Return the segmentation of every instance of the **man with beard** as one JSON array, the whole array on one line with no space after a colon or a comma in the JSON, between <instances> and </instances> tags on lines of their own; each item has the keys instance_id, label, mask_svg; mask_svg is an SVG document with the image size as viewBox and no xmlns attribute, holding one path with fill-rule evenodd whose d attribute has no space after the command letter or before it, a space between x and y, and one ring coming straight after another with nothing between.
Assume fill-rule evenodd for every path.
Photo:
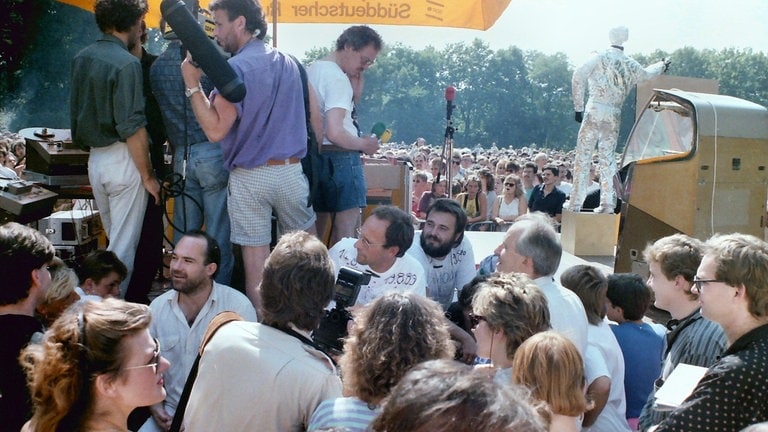
<instances>
[{"instance_id":1,"label":"man with beard","mask_svg":"<svg viewBox=\"0 0 768 432\"><path fill-rule=\"evenodd\" d=\"M406 253L421 263L427 278L427 296L436 301L446 310L458 297L459 290L473 279L477 273L475 267L473 249L468 239L463 236L467 220L466 214L457 202L449 199L437 199L428 210L423 230L418 239L414 238L413 243ZM458 354L463 361L470 363L475 360L476 345L472 336L454 324L450 322L450 336L461 344Z\"/></svg>"},{"instance_id":2,"label":"man with beard","mask_svg":"<svg viewBox=\"0 0 768 432\"><path fill-rule=\"evenodd\" d=\"M466 214L457 202L449 199L437 199L428 210L424 226L418 241L415 237L413 243L407 253L421 263L427 276L427 296L441 304L444 310L457 298L458 292L465 284L469 283L476 274L473 250L469 240L463 236L467 218Z\"/></svg>"},{"instance_id":3,"label":"man with beard","mask_svg":"<svg viewBox=\"0 0 768 432\"><path fill-rule=\"evenodd\" d=\"M95 19L102 34L98 40L78 53L72 61L71 76L70 114L72 138L77 145L89 151L88 172L94 198L109 241L108 250L113 251L128 269L128 274L121 285L121 297L125 297L127 286L131 276L149 194L159 204L160 185L152 169L149 153L141 63L130 51L139 43L142 33L141 22L148 8L144 0L97 0L94 6Z\"/></svg>"},{"instance_id":4,"label":"man with beard","mask_svg":"<svg viewBox=\"0 0 768 432\"><path fill-rule=\"evenodd\" d=\"M164 402L151 406L150 411L152 415L139 430L143 432L156 431L166 431L170 426L188 374L196 357L197 351L210 321L221 311L235 311L248 321L256 321L256 313L249 299L243 294L232 288L214 281L221 257L221 252L216 240L203 231L195 230L186 233L178 242L173 252L170 266L172 289L155 299L150 305L153 317L150 331L159 341L164 356L174 366L163 374L167 394Z\"/></svg>"}]
</instances>

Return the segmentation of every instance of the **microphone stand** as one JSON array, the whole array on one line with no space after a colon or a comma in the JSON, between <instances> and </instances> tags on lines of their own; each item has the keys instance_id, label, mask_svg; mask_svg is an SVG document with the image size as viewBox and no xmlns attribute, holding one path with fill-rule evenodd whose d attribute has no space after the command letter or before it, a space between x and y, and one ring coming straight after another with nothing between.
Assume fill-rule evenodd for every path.
<instances>
[{"instance_id":1,"label":"microphone stand","mask_svg":"<svg viewBox=\"0 0 768 432\"><path fill-rule=\"evenodd\" d=\"M444 136L444 140L442 150L442 156L444 160L446 160L446 180L447 185L446 188L447 195L449 199L453 199L452 186L452 180L453 176L452 161L454 133L455 129L452 122L452 111L454 107L452 100L448 100L446 120L447 122ZM448 150L448 156L446 159L446 147Z\"/></svg>"}]
</instances>

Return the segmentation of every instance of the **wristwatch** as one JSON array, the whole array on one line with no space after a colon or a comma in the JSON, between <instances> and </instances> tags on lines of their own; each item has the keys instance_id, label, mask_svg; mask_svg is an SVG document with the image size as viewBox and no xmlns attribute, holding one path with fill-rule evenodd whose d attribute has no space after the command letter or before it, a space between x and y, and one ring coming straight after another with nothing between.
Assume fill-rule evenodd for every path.
<instances>
[{"instance_id":1,"label":"wristwatch","mask_svg":"<svg viewBox=\"0 0 768 432\"><path fill-rule=\"evenodd\" d=\"M186 88L185 92L185 96L188 98L189 98L194 94L198 92L202 92L203 90L201 86L199 84L198 86L191 88Z\"/></svg>"}]
</instances>

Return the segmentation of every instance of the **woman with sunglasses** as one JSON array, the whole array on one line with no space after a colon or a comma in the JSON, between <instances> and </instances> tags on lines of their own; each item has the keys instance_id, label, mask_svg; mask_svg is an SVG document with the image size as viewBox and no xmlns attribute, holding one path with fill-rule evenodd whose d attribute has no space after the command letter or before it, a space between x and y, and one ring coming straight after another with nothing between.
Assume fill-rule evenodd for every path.
<instances>
[{"instance_id":1,"label":"woman with sunglasses","mask_svg":"<svg viewBox=\"0 0 768 432\"><path fill-rule=\"evenodd\" d=\"M497 197L494 202L492 207L490 219L496 222L498 232L506 232L508 228L512 225L517 217L528 212L528 204L523 189L520 177L511 173L505 177L503 185L503 194Z\"/></svg>"},{"instance_id":2,"label":"woman with sunglasses","mask_svg":"<svg viewBox=\"0 0 768 432\"><path fill-rule=\"evenodd\" d=\"M87 302L80 307L69 308L47 331L42 344L29 346L22 352L21 361L27 372L34 411L32 418L23 428L23 432L79 431L87 432L102 432L127 431L127 419L133 409L161 402L165 397L163 374L171 364L161 356L158 340L152 338L148 330L152 314L147 306L116 299L106 299L100 302Z\"/></svg>"},{"instance_id":3,"label":"woman with sunglasses","mask_svg":"<svg viewBox=\"0 0 768 432\"><path fill-rule=\"evenodd\" d=\"M470 318L477 344L477 355L491 360L490 367L496 380L503 383L509 383L511 379L511 366L516 350L527 339L533 335L551 328L549 311L546 298L537 285L526 276L520 273L496 273L478 284L477 290L472 299L473 313Z\"/></svg>"}]
</instances>

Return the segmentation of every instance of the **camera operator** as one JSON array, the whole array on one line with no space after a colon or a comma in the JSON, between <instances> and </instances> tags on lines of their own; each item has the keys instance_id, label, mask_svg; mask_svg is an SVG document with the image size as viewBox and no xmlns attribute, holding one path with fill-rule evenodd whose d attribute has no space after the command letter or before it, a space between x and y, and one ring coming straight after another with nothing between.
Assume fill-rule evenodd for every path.
<instances>
[{"instance_id":1,"label":"camera operator","mask_svg":"<svg viewBox=\"0 0 768 432\"><path fill-rule=\"evenodd\" d=\"M348 267L371 275L369 283L361 287L355 306L366 305L389 291L412 292L426 297L426 279L424 268L418 260L406 252L413 242L414 231L410 215L394 206L381 206L376 208L363 224L359 231L358 239L344 238L334 245L329 252L338 272L341 267ZM463 361L470 362L474 360L476 349L473 337L445 318L452 338L458 342ZM345 331L340 337L347 336Z\"/></svg>"},{"instance_id":2,"label":"camera operator","mask_svg":"<svg viewBox=\"0 0 768 432\"><path fill-rule=\"evenodd\" d=\"M410 215L394 206L381 206L376 208L363 224L358 233L358 239L350 238L343 238L332 247L329 252L335 265L337 277L342 266L372 275L367 285L362 286L355 305L365 305L389 291L413 292L426 297L426 280L422 266L412 257L405 253L412 243L414 232Z\"/></svg>"}]
</instances>

